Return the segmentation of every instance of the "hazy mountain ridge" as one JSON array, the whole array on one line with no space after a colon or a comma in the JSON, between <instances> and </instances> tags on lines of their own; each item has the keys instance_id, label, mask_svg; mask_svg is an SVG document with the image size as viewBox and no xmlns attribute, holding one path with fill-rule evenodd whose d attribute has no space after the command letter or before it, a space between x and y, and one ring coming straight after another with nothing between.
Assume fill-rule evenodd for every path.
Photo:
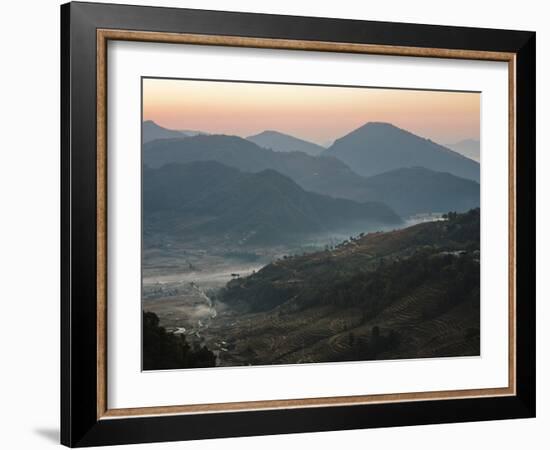
<instances>
[{"instance_id":1,"label":"hazy mountain ridge","mask_svg":"<svg viewBox=\"0 0 550 450\"><path fill-rule=\"evenodd\" d=\"M224 236L241 239L243 243L255 243L277 242L313 234L342 230L365 229L379 225L398 224L402 221L390 208L380 202L359 203L343 199L337 199L305 191L289 178L271 169L267 169L256 173L246 173L213 161L201 161L185 164L169 164L157 169L143 168L143 201L144 227L146 233L165 233L182 236Z\"/></svg>"},{"instance_id":2,"label":"hazy mountain ridge","mask_svg":"<svg viewBox=\"0 0 550 450\"><path fill-rule=\"evenodd\" d=\"M399 214L403 217L424 212L444 212L449 210L461 212L467 211L480 206L480 186L477 182L456 176L450 173L438 172L421 167L413 167L411 168L401 168L366 178L365 187L370 192L371 198L386 203Z\"/></svg>"},{"instance_id":3,"label":"hazy mountain ridge","mask_svg":"<svg viewBox=\"0 0 550 450\"><path fill-rule=\"evenodd\" d=\"M364 201L370 200L364 194L364 179L355 173L344 163L336 158L320 156L316 157L300 152L278 152L258 146L254 143L236 136L220 135L198 136L185 139L178 139L155 141L145 145L143 153L143 160L146 165L152 168L157 168L169 163L184 163L196 161L216 161L228 166L247 172L257 172L268 169L272 169L291 178L306 190L336 197Z\"/></svg>"},{"instance_id":4,"label":"hazy mountain ridge","mask_svg":"<svg viewBox=\"0 0 550 450\"><path fill-rule=\"evenodd\" d=\"M180 131L175 130L171 130L160 126L151 120L143 121L142 128L142 139L144 144L159 139L163 139L182 138L188 136Z\"/></svg>"},{"instance_id":5,"label":"hazy mountain ridge","mask_svg":"<svg viewBox=\"0 0 550 450\"><path fill-rule=\"evenodd\" d=\"M143 155L144 163L150 167L157 168L170 163L185 163L197 161L216 161L228 166L247 172L259 172L267 169L271 169L289 177L306 190L338 198L348 199L360 202L373 201L388 202L400 215L449 210L463 211L479 205L472 193L477 187L467 180L461 181L449 174L436 173L427 169L421 174L416 170L402 170L403 178L397 178L390 172L380 175L372 180L356 174L343 162L336 158L323 156L316 157L300 152L277 152L263 148L251 142L236 136L216 135L200 135L183 139L169 139L154 141L145 145ZM437 193L448 193L446 204L440 204L441 195ZM382 186L386 187L387 191L382 191Z\"/></svg>"},{"instance_id":6,"label":"hazy mountain ridge","mask_svg":"<svg viewBox=\"0 0 550 450\"><path fill-rule=\"evenodd\" d=\"M380 122L370 122L338 139L322 154L337 157L346 163L351 169L364 176L370 176L396 169L407 167L422 167L440 172L447 172L459 177L479 181L479 164L449 149L430 140L422 138L414 134L388 123Z\"/></svg>"},{"instance_id":7,"label":"hazy mountain ridge","mask_svg":"<svg viewBox=\"0 0 550 450\"><path fill-rule=\"evenodd\" d=\"M317 144L280 132L271 130L267 130L252 136L248 136L246 139L264 148L280 152L290 152L299 151L313 156L317 156L324 152L326 148Z\"/></svg>"},{"instance_id":8,"label":"hazy mountain ridge","mask_svg":"<svg viewBox=\"0 0 550 450\"><path fill-rule=\"evenodd\" d=\"M194 136L200 134L205 134L200 131L192 130L175 130L166 128L161 126L157 124L151 120L147 120L142 122L142 139L144 144L160 139L180 139L185 137Z\"/></svg>"}]
</instances>

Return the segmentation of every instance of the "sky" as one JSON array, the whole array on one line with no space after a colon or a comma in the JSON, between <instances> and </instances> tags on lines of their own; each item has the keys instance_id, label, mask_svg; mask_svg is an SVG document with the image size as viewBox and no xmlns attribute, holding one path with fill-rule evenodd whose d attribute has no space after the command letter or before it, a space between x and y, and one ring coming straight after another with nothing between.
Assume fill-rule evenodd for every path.
<instances>
[{"instance_id":1,"label":"sky","mask_svg":"<svg viewBox=\"0 0 550 450\"><path fill-rule=\"evenodd\" d=\"M227 134L245 137L267 130L274 130L324 145L371 121L388 122L423 137L431 139L442 144L450 144L466 139L479 139L480 129L480 93L430 91L357 87L311 86L284 84L144 78L143 83L143 120L152 120L162 127L180 130L195 130L213 134Z\"/></svg>"}]
</instances>

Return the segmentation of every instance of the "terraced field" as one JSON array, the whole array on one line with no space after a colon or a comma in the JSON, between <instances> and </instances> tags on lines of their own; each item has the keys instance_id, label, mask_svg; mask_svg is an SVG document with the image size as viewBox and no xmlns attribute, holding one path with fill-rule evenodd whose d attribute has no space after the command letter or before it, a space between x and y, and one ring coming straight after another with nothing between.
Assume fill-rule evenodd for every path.
<instances>
[{"instance_id":1,"label":"terraced field","mask_svg":"<svg viewBox=\"0 0 550 450\"><path fill-rule=\"evenodd\" d=\"M360 308L355 307L336 310L329 306L309 308L299 314L291 313L281 313L281 307L267 313L246 314L238 316L216 317L207 332L211 340L219 340L223 337L231 343L231 349L220 356L219 365L276 364L345 361L352 360L415 358L453 356L471 356L479 354L479 307L473 306L466 301L427 320L425 314L445 296L445 291L434 282L421 287L399 299L379 313L368 318ZM375 336L375 327L379 334ZM377 351L374 346L381 347Z\"/></svg>"},{"instance_id":2,"label":"terraced field","mask_svg":"<svg viewBox=\"0 0 550 450\"><path fill-rule=\"evenodd\" d=\"M465 356L480 355L479 334L479 239L474 214L466 218L474 222L473 226L467 221L458 223L430 223L388 233L375 233L354 239L322 252L279 260L248 277L230 282L216 301L223 302L226 312L212 320L208 333L211 343L223 339L229 343L228 349L220 355L219 365L268 364L281 364L359 360Z\"/></svg>"}]
</instances>

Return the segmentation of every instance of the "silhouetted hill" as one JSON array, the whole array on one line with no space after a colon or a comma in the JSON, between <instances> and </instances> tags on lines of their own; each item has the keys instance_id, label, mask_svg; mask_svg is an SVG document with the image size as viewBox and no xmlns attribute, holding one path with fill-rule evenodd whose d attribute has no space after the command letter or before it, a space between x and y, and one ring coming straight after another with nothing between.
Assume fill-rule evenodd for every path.
<instances>
[{"instance_id":1,"label":"silhouetted hill","mask_svg":"<svg viewBox=\"0 0 550 450\"><path fill-rule=\"evenodd\" d=\"M168 129L160 126L153 121L148 120L143 122L143 142L144 144L160 139L181 139L181 138L199 135L209 135L201 131L195 130L178 130Z\"/></svg>"},{"instance_id":2,"label":"silhouetted hill","mask_svg":"<svg viewBox=\"0 0 550 450\"><path fill-rule=\"evenodd\" d=\"M142 135L144 144L150 142L154 140L160 139L181 138L188 135L180 131L175 130L171 130L160 126L151 120L143 121L142 128Z\"/></svg>"},{"instance_id":3,"label":"silhouetted hill","mask_svg":"<svg viewBox=\"0 0 550 450\"><path fill-rule=\"evenodd\" d=\"M300 151L315 156L320 155L326 148L308 141L286 134L270 130L266 130L259 134L247 137L246 139L264 148L271 149L280 152L287 152Z\"/></svg>"},{"instance_id":4,"label":"silhouetted hill","mask_svg":"<svg viewBox=\"0 0 550 450\"><path fill-rule=\"evenodd\" d=\"M216 356L205 346L198 348L191 348L183 334L176 335L167 331L164 327L160 326L158 316L152 312L144 312L142 317L143 333L143 370L154 370L177 369L204 367L214 367L216 364Z\"/></svg>"},{"instance_id":5,"label":"silhouetted hill","mask_svg":"<svg viewBox=\"0 0 550 450\"><path fill-rule=\"evenodd\" d=\"M144 145L143 160L146 165L152 168L157 168L169 163L184 163L196 161L216 161L228 166L248 172L257 172L268 169L272 169L292 179L306 190L336 197L365 201L371 198L364 193L364 178L356 174L345 164L336 158L320 156L316 157L300 152L278 152L263 148L249 141L236 136L218 135L201 135L189 138L155 141Z\"/></svg>"},{"instance_id":6,"label":"silhouetted hill","mask_svg":"<svg viewBox=\"0 0 550 450\"><path fill-rule=\"evenodd\" d=\"M403 217L420 213L452 211L463 212L480 206L480 186L477 182L455 176L449 173L439 172L419 167L397 169L367 178L365 185L372 199L376 199L387 204Z\"/></svg>"},{"instance_id":7,"label":"silhouetted hill","mask_svg":"<svg viewBox=\"0 0 550 450\"><path fill-rule=\"evenodd\" d=\"M230 281L218 297L221 302L240 311L228 325L223 324L209 331L231 342L232 351L224 357L224 365L253 364L282 364L308 362L480 355L479 327L480 320L479 208L464 214L449 214L448 220L421 224L396 231L360 236L324 251L302 255L292 255L279 259L249 276Z\"/></svg>"},{"instance_id":8,"label":"silhouetted hill","mask_svg":"<svg viewBox=\"0 0 550 450\"><path fill-rule=\"evenodd\" d=\"M263 148L240 137L221 135L200 135L181 139L172 139L155 141L145 145L143 154L144 162L147 166L155 168L171 163L185 163L199 161L217 161L229 167L233 167L246 172L258 172L268 169L274 170L292 179L305 190L337 198L343 198L359 202L378 201L383 198L392 202L393 208L401 215L452 210L463 211L479 205L479 192L476 199L472 192L476 186L464 179L462 183L450 174L438 173L429 170L411 169L385 174L371 180L355 173L343 162L336 158L322 156L314 157L301 152L282 153ZM440 193L449 194L446 200ZM403 175L402 179L395 175Z\"/></svg>"},{"instance_id":9,"label":"silhouetted hill","mask_svg":"<svg viewBox=\"0 0 550 450\"><path fill-rule=\"evenodd\" d=\"M388 123L370 122L343 137L336 140L323 154L339 158L360 175L370 176L396 169L406 167L422 167L441 172L447 172L460 177L479 181L479 164L430 140L422 138Z\"/></svg>"},{"instance_id":10,"label":"silhouetted hill","mask_svg":"<svg viewBox=\"0 0 550 450\"><path fill-rule=\"evenodd\" d=\"M428 222L393 231L368 233L352 240L346 241L334 248L319 252L289 257L275 262L264 267L254 275L229 283L224 294L223 300L248 303L253 309L267 309L286 302L308 286L313 292L309 295L300 299L302 306L326 297L325 293L337 290L340 282L374 268L380 264L379 258L389 258L388 261L402 260L413 255L418 251L427 251L433 253L479 250L479 208L463 214L452 213L452 220ZM276 304L272 304L273 297L262 307L258 302L264 301L255 289L263 292L272 291L274 296L279 296ZM284 280L290 278L303 281L303 283L286 284ZM266 283L270 285L270 289L265 288ZM392 280L398 285L400 280ZM375 260L375 266L370 265Z\"/></svg>"},{"instance_id":11,"label":"silhouetted hill","mask_svg":"<svg viewBox=\"0 0 550 450\"><path fill-rule=\"evenodd\" d=\"M207 135L211 134L200 130L194 130L184 129L182 130L178 130L178 131L186 136Z\"/></svg>"},{"instance_id":12,"label":"silhouetted hill","mask_svg":"<svg viewBox=\"0 0 550 450\"><path fill-rule=\"evenodd\" d=\"M480 141L473 139L466 139L455 143L445 145L447 147L456 152L461 154L466 157L471 159L477 162L480 162Z\"/></svg>"},{"instance_id":13,"label":"silhouetted hill","mask_svg":"<svg viewBox=\"0 0 550 450\"><path fill-rule=\"evenodd\" d=\"M245 173L213 161L204 161L185 164L169 164L157 169L143 168L143 208L145 232L165 233L188 237L197 236L238 239L245 243L277 242L312 234L343 230L367 229L381 225L400 223L400 218L387 206L379 202L359 203L349 200L333 198L305 191L289 178L271 169L267 169L256 173Z\"/></svg>"},{"instance_id":14,"label":"silhouetted hill","mask_svg":"<svg viewBox=\"0 0 550 450\"><path fill-rule=\"evenodd\" d=\"M280 166L283 159L279 153L264 149L251 142L236 136L222 135L198 135L189 138L167 139L151 142L144 145L143 154L143 163L152 168L157 168L170 163L185 163L197 161L216 161L228 166L251 172L255 172L276 166Z\"/></svg>"}]
</instances>

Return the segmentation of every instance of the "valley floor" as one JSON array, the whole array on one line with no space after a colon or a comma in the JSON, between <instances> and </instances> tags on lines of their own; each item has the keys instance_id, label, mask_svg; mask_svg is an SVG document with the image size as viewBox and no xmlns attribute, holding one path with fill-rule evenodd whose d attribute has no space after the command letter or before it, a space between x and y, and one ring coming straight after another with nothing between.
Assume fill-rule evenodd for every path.
<instances>
[{"instance_id":1,"label":"valley floor","mask_svg":"<svg viewBox=\"0 0 550 450\"><path fill-rule=\"evenodd\" d=\"M334 291L334 301L325 299L315 303L304 303L302 292L313 288L303 281L304 274L319 274L308 268L339 258L354 258L366 278L377 271L387 278L388 263L397 265L411 254L410 248L375 247L360 243L373 241L367 238L335 247L324 242L325 250L309 253L302 248L259 248L249 254L221 248L205 252L199 248L173 246L145 250L143 266L142 303L143 310L155 313L166 331L184 335L192 346L205 346L216 354L216 366L260 365L438 357L475 356L480 354L479 327L479 295L469 295L449 303L449 284L447 275L428 277L412 284L410 288L398 290L382 306L370 307L369 298L341 302L339 291ZM283 302L261 309L246 307L230 293L236 289L257 289L252 280L264 277L262 269L268 265L272 271L278 264L286 270L279 280L271 280L262 289L274 287L289 295ZM468 270L479 270L479 251L432 246L427 250L428 260L440 259L452 269L459 263ZM415 223L435 224L442 218L438 215L415 218ZM302 259L307 261L308 269L303 269ZM415 242L419 239L416 235L408 239ZM288 254L301 255L288 258Z\"/></svg>"}]
</instances>

